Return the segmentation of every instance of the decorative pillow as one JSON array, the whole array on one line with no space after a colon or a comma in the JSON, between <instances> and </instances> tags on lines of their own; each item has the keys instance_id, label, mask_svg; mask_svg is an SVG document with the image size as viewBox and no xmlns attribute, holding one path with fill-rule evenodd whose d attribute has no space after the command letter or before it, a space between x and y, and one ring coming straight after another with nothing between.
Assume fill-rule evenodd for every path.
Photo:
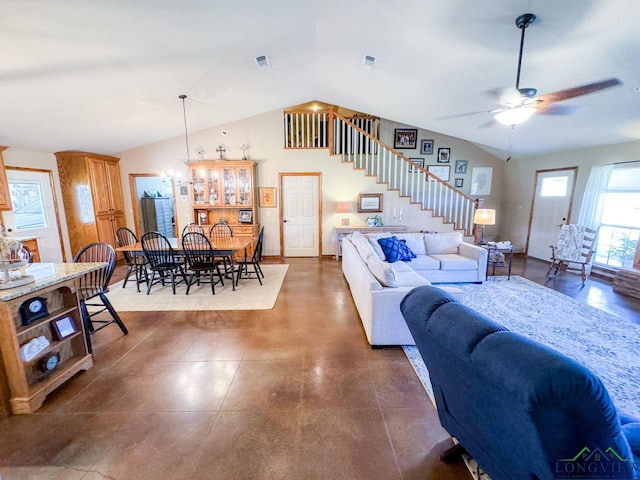
<instances>
[{"instance_id":1,"label":"decorative pillow","mask_svg":"<svg viewBox=\"0 0 640 480\"><path fill-rule=\"evenodd\" d=\"M424 239L427 255L438 254L456 254L460 252L458 248L463 238L461 232L450 232L452 233L432 234L425 234Z\"/></svg>"},{"instance_id":2,"label":"decorative pillow","mask_svg":"<svg viewBox=\"0 0 640 480\"><path fill-rule=\"evenodd\" d=\"M369 256L376 255L371 245L367 239L361 233L356 231L351 236L351 240L362 259L366 262Z\"/></svg>"},{"instance_id":3,"label":"decorative pillow","mask_svg":"<svg viewBox=\"0 0 640 480\"><path fill-rule=\"evenodd\" d=\"M386 261L393 263L399 260L405 261L409 261L416 256L406 244L406 240L400 240L395 236L390 237L386 237L378 239L378 242L384 253Z\"/></svg>"},{"instance_id":4,"label":"decorative pillow","mask_svg":"<svg viewBox=\"0 0 640 480\"><path fill-rule=\"evenodd\" d=\"M384 262L376 256L372 254L367 261L367 265L370 271L381 284L386 287L398 288L399 285L396 273L390 265Z\"/></svg>"}]
</instances>

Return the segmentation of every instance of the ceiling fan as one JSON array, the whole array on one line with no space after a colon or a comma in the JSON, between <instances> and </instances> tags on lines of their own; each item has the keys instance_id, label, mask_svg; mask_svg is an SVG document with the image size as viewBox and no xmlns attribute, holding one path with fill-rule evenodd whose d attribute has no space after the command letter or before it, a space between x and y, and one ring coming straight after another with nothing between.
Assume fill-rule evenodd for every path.
<instances>
[{"instance_id":1,"label":"ceiling fan","mask_svg":"<svg viewBox=\"0 0 640 480\"><path fill-rule=\"evenodd\" d=\"M536 97L537 89L528 87L524 88L520 87L520 79L525 33L526 29L536 20L536 15L532 13L526 13L517 17L515 24L521 31L521 36L515 88L511 88L494 91L501 107L487 112L494 115L494 119L507 126L513 126L524 122L534 114L543 114L558 115L574 113L575 107L554 105L558 102L610 88L622 84L618 78L610 78L605 80L558 91ZM442 119L471 115L484 112L474 112L472 113L439 118Z\"/></svg>"}]
</instances>

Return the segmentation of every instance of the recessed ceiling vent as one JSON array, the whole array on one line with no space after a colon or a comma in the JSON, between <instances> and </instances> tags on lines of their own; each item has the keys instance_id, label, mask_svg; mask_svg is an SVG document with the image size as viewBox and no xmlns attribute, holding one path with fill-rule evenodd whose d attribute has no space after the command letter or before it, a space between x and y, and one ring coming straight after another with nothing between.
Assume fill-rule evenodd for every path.
<instances>
[{"instance_id":1,"label":"recessed ceiling vent","mask_svg":"<svg viewBox=\"0 0 640 480\"><path fill-rule=\"evenodd\" d=\"M271 66L269 59L266 53L255 57L255 61L257 66L259 70L264 70L270 68Z\"/></svg>"},{"instance_id":2,"label":"recessed ceiling vent","mask_svg":"<svg viewBox=\"0 0 640 480\"><path fill-rule=\"evenodd\" d=\"M373 69L374 66L377 60L378 59L374 56L365 54L363 58L362 64L364 68L369 69Z\"/></svg>"}]
</instances>

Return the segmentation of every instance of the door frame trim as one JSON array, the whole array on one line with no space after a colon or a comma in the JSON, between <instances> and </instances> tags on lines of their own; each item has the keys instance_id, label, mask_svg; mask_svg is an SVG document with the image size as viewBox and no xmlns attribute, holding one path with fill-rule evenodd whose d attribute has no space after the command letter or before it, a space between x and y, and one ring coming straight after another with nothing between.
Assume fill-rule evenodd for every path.
<instances>
[{"instance_id":1,"label":"door frame trim","mask_svg":"<svg viewBox=\"0 0 640 480\"><path fill-rule=\"evenodd\" d=\"M282 193L283 190L282 185L283 177L288 176L314 176L318 178L318 243L319 247L318 254L318 258L321 258L323 254L322 231L323 206L322 201L322 172L278 172L278 179L279 190L278 197L278 211L280 238L280 257L284 258L283 210Z\"/></svg>"},{"instance_id":2,"label":"door frame trim","mask_svg":"<svg viewBox=\"0 0 640 480\"><path fill-rule=\"evenodd\" d=\"M136 178L149 177L163 178L161 175L153 173L128 173L130 190L135 233L137 238L141 238L142 234L141 229L140 213L139 213L137 189L136 184ZM176 197L175 186L172 190L173 202L173 211L174 217L176 220L175 227L176 231L178 227L177 220ZM173 233L177 235L177 231Z\"/></svg>"},{"instance_id":3,"label":"door frame trim","mask_svg":"<svg viewBox=\"0 0 640 480\"><path fill-rule=\"evenodd\" d=\"M559 171L565 171L574 170L574 175L572 189L570 196L566 222L570 222L575 191L577 180L578 170L578 166L572 166L574 167L569 167L535 170L534 185L532 196L531 206L530 210L524 255L528 257L528 253L533 216L539 174L548 173Z\"/></svg>"},{"instance_id":4,"label":"door frame trim","mask_svg":"<svg viewBox=\"0 0 640 480\"><path fill-rule=\"evenodd\" d=\"M22 171L38 173L48 174L49 178L49 182L53 199L53 204L58 232L59 242L61 250L62 259L63 263L67 261L66 250L60 217L60 212L57 194L55 187L54 176L52 170L46 169L23 167L6 166L5 169L7 170Z\"/></svg>"}]
</instances>

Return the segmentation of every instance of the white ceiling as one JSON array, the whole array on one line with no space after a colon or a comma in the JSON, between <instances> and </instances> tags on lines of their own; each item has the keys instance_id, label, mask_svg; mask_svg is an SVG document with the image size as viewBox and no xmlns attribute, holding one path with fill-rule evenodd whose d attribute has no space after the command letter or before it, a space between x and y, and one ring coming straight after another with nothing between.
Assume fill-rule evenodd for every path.
<instances>
[{"instance_id":1,"label":"white ceiling","mask_svg":"<svg viewBox=\"0 0 640 480\"><path fill-rule=\"evenodd\" d=\"M183 134L184 130L180 94L187 94L188 131L195 131L315 99L468 140L505 157L511 140L514 155L530 155L585 146L623 142L640 138L640 94L633 91L640 82L640 8L632 0L277 0L91 0L4 0L0 17L0 144L50 151L77 149L110 154ZM437 117L477 111L487 112L497 106L488 91L514 85L521 31L513 24L518 14L534 12L539 18L527 31L520 87L537 87L539 95L616 76L624 83L620 87L562 102L583 108L571 116L538 115L514 129L497 124L486 126L491 114L487 113L439 121ZM253 57L267 53L273 68L258 71ZM377 56L377 63L371 71L361 65L364 54Z\"/></svg>"}]
</instances>

